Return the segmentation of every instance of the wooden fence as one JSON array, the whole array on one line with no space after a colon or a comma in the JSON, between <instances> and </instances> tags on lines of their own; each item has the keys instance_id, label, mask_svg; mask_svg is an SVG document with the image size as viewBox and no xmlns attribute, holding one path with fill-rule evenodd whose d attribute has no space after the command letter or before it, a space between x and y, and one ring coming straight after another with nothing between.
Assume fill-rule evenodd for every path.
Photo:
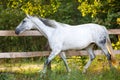
<instances>
[{"instance_id":1,"label":"wooden fence","mask_svg":"<svg viewBox=\"0 0 120 80\"><path fill-rule=\"evenodd\" d=\"M50 53L50 51L37 51L35 52L3 52L5 53L1 52L0 54L0 58L23 58L32 57L36 57L40 56L40 57L44 56L48 56ZM41 33L35 30L27 31L19 35L16 35L14 31L12 30L0 30L0 36L17 36L15 37L24 36L42 36L44 35L40 34ZM82 50L80 51L67 51L66 55L67 53L67 56L77 56L82 55L80 56L84 55L88 55L86 51ZM120 35L120 29L109 29L109 34L118 35ZM100 50L95 50L95 54L97 55L101 55L102 51ZM120 50L114 50L115 55L116 54L120 54Z\"/></svg>"}]
</instances>

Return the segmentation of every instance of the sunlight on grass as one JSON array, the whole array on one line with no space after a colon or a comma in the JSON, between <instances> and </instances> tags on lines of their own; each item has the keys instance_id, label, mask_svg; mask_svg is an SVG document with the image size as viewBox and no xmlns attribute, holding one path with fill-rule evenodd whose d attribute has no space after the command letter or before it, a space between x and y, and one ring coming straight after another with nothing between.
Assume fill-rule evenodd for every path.
<instances>
[{"instance_id":1,"label":"sunlight on grass","mask_svg":"<svg viewBox=\"0 0 120 80\"><path fill-rule=\"evenodd\" d=\"M19 66L5 67L0 68L0 69L3 73L4 71L13 72L22 73L29 72L27 73L31 72L32 73L37 72L37 71L42 69L42 65L38 65L28 64L30 65Z\"/></svg>"},{"instance_id":2,"label":"sunlight on grass","mask_svg":"<svg viewBox=\"0 0 120 80\"><path fill-rule=\"evenodd\" d=\"M21 64L20 66L17 64L12 65L11 63L11 66L7 66L9 65L6 66L2 66L4 65L0 66L0 72L9 72L16 73L29 74L39 72L42 70L43 66L43 64L34 64L30 63L32 64L22 64L24 65ZM56 68L56 64L52 64L52 65L53 70L55 66Z\"/></svg>"}]
</instances>

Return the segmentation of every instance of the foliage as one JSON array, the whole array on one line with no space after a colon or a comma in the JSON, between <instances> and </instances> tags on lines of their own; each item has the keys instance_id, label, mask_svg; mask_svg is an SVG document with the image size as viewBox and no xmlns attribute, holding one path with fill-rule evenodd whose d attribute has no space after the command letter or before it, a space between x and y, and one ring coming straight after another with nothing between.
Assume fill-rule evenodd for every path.
<instances>
[{"instance_id":1,"label":"foliage","mask_svg":"<svg viewBox=\"0 0 120 80\"><path fill-rule=\"evenodd\" d=\"M99 1L101 0L88 0L82 1L84 0L78 0L79 3L81 3L81 6L80 4L78 8L81 12L83 17L84 16L88 14L91 14L91 17L93 17L97 15L98 10L98 8L99 10L102 5L103 4Z\"/></svg>"},{"instance_id":2,"label":"foliage","mask_svg":"<svg viewBox=\"0 0 120 80\"><path fill-rule=\"evenodd\" d=\"M13 9L20 9L24 12L31 15L35 14L36 15L41 15L39 16L44 17L52 14L56 12L58 7L59 7L60 3L58 0L54 0L56 1L52 0L48 1L44 0L33 0L35 1L31 0L28 1L24 0L10 0L8 4L8 8L9 7Z\"/></svg>"},{"instance_id":3,"label":"foliage","mask_svg":"<svg viewBox=\"0 0 120 80\"><path fill-rule=\"evenodd\" d=\"M48 16L48 17L56 20L63 23L72 24L70 25L82 24L83 23L81 18L82 18L81 14L77 8L78 6L78 2L75 0L66 0L62 1L62 0L60 2L61 4L57 10L58 11L50 16Z\"/></svg>"},{"instance_id":4,"label":"foliage","mask_svg":"<svg viewBox=\"0 0 120 80\"><path fill-rule=\"evenodd\" d=\"M22 12L18 12L17 10L5 9L6 10L1 10L0 17L1 17L0 20L0 29L3 30L14 30L15 28L20 22L24 17L24 13Z\"/></svg>"},{"instance_id":5,"label":"foliage","mask_svg":"<svg viewBox=\"0 0 120 80\"><path fill-rule=\"evenodd\" d=\"M78 0L79 4L80 3L78 7L79 11L80 10L82 14L82 16L91 15L91 16L93 19L93 21L99 24L105 25L107 28L119 28L119 23L117 21L120 17L119 11L120 11L119 5L120 7L119 0L106 0L108 1L100 0Z\"/></svg>"},{"instance_id":6,"label":"foliage","mask_svg":"<svg viewBox=\"0 0 120 80\"><path fill-rule=\"evenodd\" d=\"M16 15L18 15L16 18L17 18L19 19L19 12L21 16L21 13L27 13L33 15L35 14L36 15L43 17L47 17L52 18L58 21L70 24L80 24L85 23L92 22L104 25L108 28L119 28L119 20L120 16L119 12L120 10L119 5L120 7L119 0L106 0L108 1L100 0L67 0L34 0L5 0L0 2L1 5L0 10L3 11L7 9L8 14L9 13L16 13ZM23 17L21 17L20 20L25 16L22 14ZM1 16L5 14L1 13L2 14ZM11 21L13 21L12 19ZM16 24L18 24L17 22Z\"/></svg>"},{"instance_id":7,"label":"foliage","mask_svg":"<svg viewBox=\"0 0 120 80\"><path fill-rule=\"evenodd\" d=\"M112 43L113 49L118 50L120 50L120 41L119 41L115 43Z\"/></svg>"}]
</instances>

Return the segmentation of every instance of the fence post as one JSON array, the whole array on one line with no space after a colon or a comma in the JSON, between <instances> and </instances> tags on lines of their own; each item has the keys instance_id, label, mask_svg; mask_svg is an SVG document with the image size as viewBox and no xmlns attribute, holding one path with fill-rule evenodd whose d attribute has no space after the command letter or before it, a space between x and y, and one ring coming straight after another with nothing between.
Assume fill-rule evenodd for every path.
<instances>
[{"instance_id":1,"label":"fence post","mask_svg":"<svg viewBox=\"0 0 120 80\"><path fill-rule=\"evenodd\" d=\"M47 67L48 70L51 71L51 61L50 61ZM50 54L50 53L49 52L49 54ZM48 56L47 57L48 59Z\"/></svg>"},{"instance_id":2,"label":"fence post","mask_svg":"<svg viewBox=\"0 0 120 80\"><path fill-rule=\"evenodd\" d=\"M120 35L118 35L118 39L120 42Z\"/></svg>"}]
</instances>

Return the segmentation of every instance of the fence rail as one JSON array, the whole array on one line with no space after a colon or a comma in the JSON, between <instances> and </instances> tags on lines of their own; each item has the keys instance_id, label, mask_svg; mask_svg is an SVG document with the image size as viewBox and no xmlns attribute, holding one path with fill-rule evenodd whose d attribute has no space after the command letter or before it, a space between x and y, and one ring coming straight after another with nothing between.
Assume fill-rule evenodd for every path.
<instances>
[{"instance_id":1,"label":"fence rail","mask_svg":"<svg viewBox=\"0 0 120 80\"><path fill-rule=\"evenodd\" d=\"M16 35L14 30L0 30L0 36L43 36L40 32L36 30L26 31L19 35ZM120 29L110 29L108 30L109 34L120 35Z\"/></svg>"},{"instance_id":2,"label":"fence rail","mask_svg":"<svg viewBox=\"0 0 120 80\"><path fill-rule=\"evenodd\" d=\"M21 58L32 57L36 57L40 56L40 57L44 56L48 56L50 52L51 51L36 51L34 52L1 52L0 54L0 58ZM0 30L0 36L17 36L15 37L24 36L43 36L41 33L36 30L27 31L19 35L16 35L14 31L12 30ZM87 55L87 52L83 50L79 51L67 51L67 56L75 56L82 55L80 56L84 55ZM109 34L118 35L120 35L120 29L109 29L108 32L109 30ZM97 55L101 55L102 51L100 50L95 50L95 54ZM120 50L114 50L115 55L116 54L120 54Z\"/></svg>"}]
</instances>

